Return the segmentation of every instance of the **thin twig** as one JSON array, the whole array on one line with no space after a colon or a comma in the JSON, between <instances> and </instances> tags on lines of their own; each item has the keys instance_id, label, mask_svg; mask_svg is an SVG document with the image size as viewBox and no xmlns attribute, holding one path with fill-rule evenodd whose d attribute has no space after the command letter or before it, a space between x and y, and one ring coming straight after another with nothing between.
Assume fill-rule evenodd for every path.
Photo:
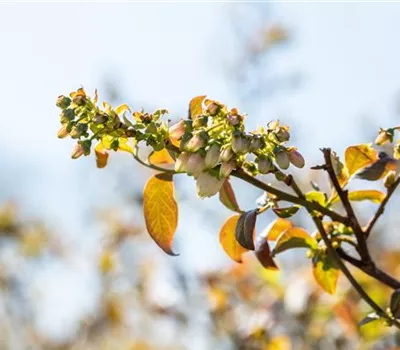
<instances>
[{"instance_id":1,"label":"thin twig","mask_svg":"<svg viewBox=\"0 0 400 350\"><path fill-rule=\"evenodd\" d=\"M385 206L400 183L400 178L399 176L396 180L388 190L386 196L380 205L371 221L370 221L365 230L365 235L367 239L369 236L375 224L379 218L384 212Z\"/></svg>"}]
</instances>

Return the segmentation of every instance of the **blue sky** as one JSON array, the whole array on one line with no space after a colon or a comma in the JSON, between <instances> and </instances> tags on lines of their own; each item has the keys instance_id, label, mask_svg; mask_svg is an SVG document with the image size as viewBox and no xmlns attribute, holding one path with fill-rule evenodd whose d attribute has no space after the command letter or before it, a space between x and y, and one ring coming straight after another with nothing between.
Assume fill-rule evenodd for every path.
<instances>
[{"instance_id":1,"label":"blue sky","mask_svg":"<svg viewBox=\"0 0 400 350\"><path fill-rule=\"evenodd\" d=\"M82 85L89 91L101 86L105 75L113 75L127 100L137 102L135 109L145 105L169 108L176 117L183 114L191 97L205 93L230 105L237 105L239 100L226 76L225 69L235 51L235 39L229 29L227 3L211 4L143 3L139 4L87 3L63 4L0 4L0 98L2 102L0 116L0 166L3 170L0 179L0 201L11 197L18 198L25 213L44 217L63 231L70 242L78 242L83 255L96 239L96 232L89 236L85 216L95 204L119 203L118 174L127 175L131 160L120 156L110 164L110 170L96 171L93 159L69 160L72 142L58 140L55 135L59 126L58 112L54 104L57 95L68 92ZM400 3L353 3L279 3L271 4L272 18L287 25L293 34L293 43L275 55L270 67L276 72L300 71L303 77L301 86L297 90L279 93L257 103L257 111L247 119L252 126L278 117L291 124L294 138L301 146L305 154L317 158L320 146L332 146L341 152L346 145L368 141L366 135L373 135L377 126L390 126L394 119L395 98L400 88L400 51L397 45L397 35L400 31ZM132 167L132 180L140 187L144 181L142 171ZM194 254L193 245L183 246L189 252ZM205 210L214 201L200 203ZM243 19L243 26L250 25Z\"/></svg>"}]
</instances>

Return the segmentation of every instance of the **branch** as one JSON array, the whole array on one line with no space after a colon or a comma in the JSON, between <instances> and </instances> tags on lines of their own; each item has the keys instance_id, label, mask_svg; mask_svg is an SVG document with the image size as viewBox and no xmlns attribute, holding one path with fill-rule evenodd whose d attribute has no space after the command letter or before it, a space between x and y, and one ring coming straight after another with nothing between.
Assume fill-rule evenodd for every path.
<instances>
[{"instance_id":1,"label":"branch","mask_svg":"<svg viewBox=\"0 0 400 350\"><path fill-rule=\"evenodd\" d=\"M368 238L375 224L379 218L384 212L385 207L392 195L395 191L397 187L400 183L400 178L399 176L396 180L388 190L386 196L380 205L371 221L370 221L365 230L365 236Z\"/></svg>"},{"instance_id":2,"label":"branch","mask_svg":"<svg viewBox=\"0 0 400 350\"><path fill-rule=\"evenodd\" d=\"M317 211L329 217L333 220L344 224L348 224L348 220L341 215L323 206L316 202L312 202L305 199L290 194L273 187L263 182L248 174L244 171L241 168L232 172L231 175L241 179L249 183L262 190L275 195L281 200L287 201L296 204L300 205L311 211Z\"/></svg>"},{"instance_id":3,"label":"branch","mask_svg":"<svg viewBox=\"0 0 400 350\"><path fill-rule=\"evenodd\" d=\"M321 150L324 156L326 168L325 169L328 173L332 183L343 205L347 215L350 225L353 230L358 242L358 251L363 261L367 262L371 262L371 258L369 252L366 242L366 237L359 223L349 199L348 198L348 190L343 190L339 183L332 164L331 153L331 148L323 148Z\"/></svg>"}]
</instances>

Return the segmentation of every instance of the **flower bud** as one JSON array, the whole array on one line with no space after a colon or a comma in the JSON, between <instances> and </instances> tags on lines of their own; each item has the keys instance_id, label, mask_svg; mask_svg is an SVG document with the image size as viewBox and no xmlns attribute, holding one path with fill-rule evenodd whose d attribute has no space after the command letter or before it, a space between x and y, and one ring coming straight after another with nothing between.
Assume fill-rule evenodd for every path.
<instances>
[{"instance_id":1,"label":"flower bud","mask_svg":"<svg viewBox=\"0 0 400 350\"><path fill-rule=\"evenodd\" d=\"M83 140L85 141L81 141L80 144L82 145L83 151L85 156L88 156L90 154L91 150L92 141L90 140Z\"/></svg>"},{"instance_id":2,"label":"flower bud","mask_svg":"<svg viewBox=\"0 0 400 350\"><path fill-rule=\"evenodd\" d=\"M205 167L209 169L213 168L219 163L220 151L220 146L217 144L215 143L211 145L208 150L205 157Z\"/></svg>"},{"instance_id":3,"label":"flower bud","mask_svg":"<svg viewBox=\"0 0 400 350\"><path fill-rule=\"evenodd\" d=\"M208 139L208 135L206 132L202 131L193 135L191 139L186 143L184 149L187 151L192 152L196 152L201 148L206 146Z\"/></svg>"},{"instance_id":4,"label":"flower bud","mask_svg":"<svg viewBox=\"0 0 400 350\"><path fill-rule=\"evenodd\" d=\"M232 142L232 150L236 153L247 153L249 149L250 145L250 142L248 138L244 135L237 135L233 137Z\"/></svg>"},{"instance_id":5,"label":"flower bud","mask_svg":"<svg viewBox=\"0 0 400 350\"><path fill-rule=\"evenodd\" d=\"M225 162L229 161L233 156L234 154L231 148L232 147L227 147L222 150L220 156L220 161Z\"/></svg>"},{"instance_id":6,"label":"flower bud","mask_svg":"<svg viewBox=\"0 0 400 350\"><path fill-rule=\"evenodd\" d=\"M145 124L148 124L153 120L153 116L147 113L141 113L139 117L141 121Z\"/></svg>"},{"instance_id":7,"label":"flower bud","mask_svg":"<svg viewBox=\"0 0 400 350\"><path fill-rule=\"evenodd\" d=\"M259 135L253 135L250 142L250 151L253 152L257 151L264 147L265 143L264 139Z\"/></svg>"},{"instance_id":8,"label":"flower bud","mask_svg":"<svg viewBox=\"0 0 400 350\"><path fill-rule=\"evenodd\" d=\"M385 177L383 181L385 187L389 189L393 184L394 183L396 178L396 174L395 171L390 171Z\"/></svg>"},{"instance_id":9,"label":"flower bud","mask_svg":"<svg viewBox=\"0 0 400 350\"><path fill-rule=\"evenodd\" d=\"M287 153L285 151L281 150L276 154L276 161L278 165L281 169L286 169L289 167L290 163L289 157Z\"/></svg>"},{"instance_id":10,"label":"flower bud","mask_svg":"<svg viewBox=\"0 0 400 350\"><path fill-rule=\"evenodd\" d=\"M220 107L217 103L213 102L211 102L207 107L207 109L208 113L212 116L214 116L219 112L220 108Z\"/></svg>"},{"instance_id":11,"label":"flower bud","mask_svg":"<svg viewBox=\"0 0 400 350\"><path fill-rule=\"evenodd\" d=\"M79 106L84 106L87 102L87 100L86 96L82 95L77 95L73 98L72 102Z\"/></svg>"},{"instance_id":12,"label":"flower bud","mask_svg":"<svg viewBox=\"0 0 400 350\"><path fill-rule=\"evenodd\" d=\"M241 122L242 118L240 115L236 114L229 113L227 116L228 121L232 126L236 126L237 125Z\"/></svg>"},{"instance_id":13,"label":"flower bud","mask_svg":"<svg viewBox=\"0 0 400 350\"><path fill-rule=\"evenodd\" d=\"M70 108L63 110L63 112L61 114L61 123L65 123L74 120L75 116L74 110Z\"/></svg>"},{"instance_id":14,"label":"flower bud","mask_svg":"<svg viewBox=\"0 0 400 350\"><path fill-rule=\"evenodd\" d=\"M274 132L275 132L276 138L277 136L278 141L283 142L288 141L290 138L289 128L286 126L280 126L276 128Z\"/></svg>"},{"instance_id":15,"label":"flower bud","mask_svg":"<svg viewBox=\"0 0 400 350\"><path fill-rule=\"evenodd\" d=\"M220 170L219 174L221 178L225 178L228 177L234 168L235 167L235 163L233 160L229 160L231 161L223 162L221 164Z\"/></svg>"},{"instance_id":16,"label":"flower bud","mask_svg":"<svg viewBox=\"0 0 400 350\"><path fill-rule=\"evenodd\" d=\"M218 193L222 186L224 182L224 179L219 179L216 177L207 172L203 172L198 176L196 184L197 188L197 194L199 198L211 197Z\"/></svg>"},{"instance_id":17,"label":"flower bud","mask_svg":"<svg viewBox=\"0 0 400 350\"><path fill-rule=\"evenodd\" d=\"M206 126L207 126L208 118L207 116L198 116L193 122L193 127L196 129Z\"/></svg>"},{"instance_id":18,"label":"flower bud","mask_svg":"<svg viewBox=\"0 0 400 350\"><path fill-rule=\"evenodd\" d=\"M61 139L64 138L69 134L67 130L68 126L67 124L64 124L59 130L57 134L57 137Z\"/></svg>"},{"instance_id":19,"label":"flower bud","mask_svg":"<svg viewBox=\"0 0 400 350\"><path fill-rule=\"evenodd\" d=\"M100 113L96 114L93 120L95 124L103 124L107 122L109 118L105 113Z\"/></svg>"},{"instance_id":20,"label":"flower bud","mask_svg":"<svg viewBox=\"0 0 400 350\"><path fill-rule=\"evenodd\" d=\"M260 156L257 161L258 165L258 171L262 174L266 174L270 172L274 169L274 166L272 160L268 157L264 156Z\"/></svg>"},{"instance_id":21,"label":"flower bud","mask_svg":"<svg viewBox=\"0 0 400 350\"><path fill-rule=\"evenodd\" d=\"M68 97L63 95L61 95L57 98L56 105L56 106L64 110L65 109L70 105L71 101L72 100Z\"/></svg>"},{"instance_id":22,"label":"flower bud","mask_svg":"<svg viewBox=\"0 0 400 350\"><path fill-rule=\"evenodd\" d=\"M178 172L187 172L187 165L190 155L191 154L187 153L184 152L180 154L175 163L175 171Z\"/></svg>"},{"instance_id":23,"label":"flower bud","mask_svg":"<svg viewBox=\"0 0 400 350\"><path fill-rule=\"evenodd\" d=\"M305 164L305 161L303 156L297 150L293 149L289 152L289 157L290 163L299 168L303 168Z\"/></svg>"},{"instance_id":24,"label":"flower bud","mask_svg":"<svg viewBox=\"0 0 400 350\"><path fill-rule=\"evenodd\" d=\"M84 134L88 129L88 125L83 123L78 123L72 130L70 134L71 138L75 138L74 139L78 138Z\"/></svg>"},{"instance_id":25,"label":"flower bud","mask_svg":"<svg viewBox=\"0 0 400 350\"><path fill-rule=\"evenodd\" d=\"M389 130L391 129L386 130L384 129L380 129L379 133L375 141L375 144L380 146L385 144L389 142L393 142L393 138L394 134L393 129Z\"/></svg>"},{"instance_id":26,"label":"flower bud","mask_svg":"<svg viewBox=\"0 0 400 350\"><path fill-rule=\"evenodd\" d=\"M198 153L195 153L191 154L187 162L187 172L189 175L193 175L195 178L204 170L205 166L205 162L203 157Z\"/></svg>"},{"instance_id":27,"label":"flower bud","mask_svg":"<svg viewBox=\"0 0 400 350\"><path fill-rule=\"evenodd\" d=\"M170 138L177 140L181 139L183 135L185 132L185 124L183 120L180 120L180 121L169 128L169 134Z\"/></svg>"},{"instance_id":28,"label":"flower bud","mask_svg":"<svg viewBox=\"0 0 400 350\"><path fill-rule=\"evenodd\" d=\"M275 121L271 121L267 124L268 128L268 129L272 130L276 129L279 125L279 120L273 120Z\"/></svg>"},{"instance_id":29,"label":"flower bud","mask_svg":"<svg viewBox=\"0 0 400 350\"><path fill-rule=\"evenodd\" d=\"M80 157L84 154L84 149L82 145L78 143L74 147L71 155L72 159L76 159Z\"/></svg>"}]
</instances>

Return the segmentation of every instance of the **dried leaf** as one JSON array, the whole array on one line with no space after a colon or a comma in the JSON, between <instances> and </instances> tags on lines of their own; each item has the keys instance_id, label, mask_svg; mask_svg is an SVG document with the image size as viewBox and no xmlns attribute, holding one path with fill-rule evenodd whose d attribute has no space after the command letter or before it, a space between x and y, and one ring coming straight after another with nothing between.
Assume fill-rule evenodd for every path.
<instances>
[{"instance_id":1,"label":"dried leaf","mask_svg":"<svg viewBox=\"0 0 400 350\"><path fill-rule=\"evenodd\" d=\"M162 173L151 177L145 185L143 197L143 207L146 225L148 231L150 235L159 246L169 255L176 255L172 250L172 244L178 221L178 209L174 194L174 187L171 174Z\"/></svg>"},{"instance_id":2,"label":"dried leaf","mask_svg":"<svg viewBox=\"0 0 400 350\"><path fill-rule=\"evenodd\" d=\"M279 268L278 267L272 257L270 248L267 240L263 240L262 243L257 246L255 252L256 256L264 268L277 270Z\"/></svg>"},{"instance_id":3,"label":"dried leaf","mask_svg":"<svg viewBox=\"0 0 400 350\"><path fill-rule=\"evenodd\" d=\"M239 219L240 215L234 215L229 217L222 227L220 231L219 239L222 246L224 250L230 258L239 263L243 262L242 261L242 254L248 251L248 250L241 246L236 239L235 232L236 234L236 226Z\"/></svg>"},{"instance_id":4,"label":"dried leaf","mask_svg":"<svg viewBox=\"0 0 400 350\"><path fill-rule=\"evenodd\" d=\"M377 152L372 148L370 144L361 144L359 145L351 146L346 149L345 154L345 163L350 176L357 172L360 169L364 168L369 165L376 161L378 158Z\"/></svg>"},{"instance_id":5,"label":"dried leaf","mask_svg":"<svg viewBox=\"0 0 400 350\"><path fill-rule=\"evenodd\" d=\"M254 234L257 214L258 210L256 209L244 213L240 215L236 228L236 238L240 245L245 248L249 250L255 250L254 241Z\"/></svg>"},{"instance_id":6,"label":"dried leaf","mask_svg":"<svg viewBox=\"0 0 400 350\"><path fill-rule=\"evenodd\" d=\"M222 204L229 209L236 212L240 213L242 212L238 205L235 195L229 180L226 178L219 192L219 198Z\"/></svg>"}]
</instances>

